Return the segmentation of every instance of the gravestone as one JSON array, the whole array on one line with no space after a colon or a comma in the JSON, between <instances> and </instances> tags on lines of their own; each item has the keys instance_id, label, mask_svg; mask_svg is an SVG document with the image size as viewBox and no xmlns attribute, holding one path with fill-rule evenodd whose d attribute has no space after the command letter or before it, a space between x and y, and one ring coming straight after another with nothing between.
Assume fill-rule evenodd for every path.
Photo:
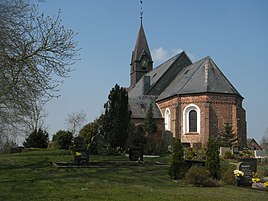
<instances>
[{"instance_id":1,"label":"gravestone","mask_svg":"<svg viewBox=\"0 0 268 201\"><path fill-rule=\"evenodd\" d=\"M239 147L237 146L232 146L232 154L235 155L239 155Z\"/></svg>"},{"instance_id":2,"label":"gravestone","mask_svg":"<svg viewBox=\"0 0 268 201\"><path fill-rule=\"evenodd\" d=\"M267 158L266 153L266 151L264 150L254 150L254 154L255 158L262 160L260 161L265 161L265 158Z\"/></svg>"},{"instance_id":3,"label":"gravestone","mask_svg":"<svg viewBox=\"0 0 268 201\"><path fill-rule=\"evenodd\" d=\"M173 133L170 131L167 130L162 133L162 138L164 142L165 145L167 146L172 145L173 141Z\"/></svg>"},{"instance_id":4,"label":"gravestone","mask_svg":"<svg viewBox=\"0 0 268 201\"><path fill-rule=\"evenodd\" d=\"M223 159L225 156L226 152L230 151L230 147L220 147L220 154L219 154Z\"/></svg>"},{"instance_id":5,"label":"gravestone","mask_svg":"<svg viewBox=\"0 0 268 201\"><path fill-rule=\"evenodd\" d=\"M257 171L257 159L253 158L241 158L240 157L239 162L242 162L249 163L253 172L256 173Z\"/></svg>"},{"instance_id":6,"label":"gravestone","mask_svg":"<svg viewBox=\"0 0 268 201\"><path fill-rule=\"evenodd\" d=\"M251 164L246 162L239 162L237 166L237 169L243 172L244 174L244 176L238 178L237 181L237 186L251 186L252 184L253 171L252 168Z\"/></svg>"},{"instance_id":7,"label":"gravestone","mask_svg":"<svg viewBox=\"0 0 268 201\"><path fill-rule=\"evenodd\" d=\"M141 148L131 148L129 151L129 160L134 161L143 160L143 152Z\"/></svg>"},{"instance_id":8,"label":"gravestone","mask_svg":"<svg viewBox=\"0 0 268 201\"><path fill-rule=\"evenodd\" d=\"M196 160L185 160L185 163L188 168L192 167L193 166L205 167L206 161Z\"/></svg>"}]
</instances>

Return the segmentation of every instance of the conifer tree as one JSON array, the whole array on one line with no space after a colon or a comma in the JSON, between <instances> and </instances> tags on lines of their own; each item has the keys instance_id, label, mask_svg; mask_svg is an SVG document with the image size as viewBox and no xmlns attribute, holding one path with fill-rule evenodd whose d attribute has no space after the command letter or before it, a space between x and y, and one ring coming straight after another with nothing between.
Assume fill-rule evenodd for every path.
<instances>
[{"instance_id":1,"label":"conifer tree","mask_svg":"<svg viewBox=\"0 0 268 201\"><path fill-rule=\"evenodd\" d=\"M232 128L232 124L228 123L225 123L224 125L224 129L222 133L221 131L220 138L220 146L231 147L237 140L237 138Z\"/></svg>"},{"instance_id":2,"label":"conifer tree","mask_svg":"<svg viewBox=\"0 0 268 201\"><path fill-rule=\"evenodd\" d=\"M209 139L207 146L206 157L206 167L209 171L210 172L210 176L214 179L219 179L220 177L220 166L219 151L217 143L212 139Z\"/></svg>"},{"instance_id":3,"label":"conifer tree","mask_svg":"<svg viewBox=\"0 0 268 201\"><path fill-rule=\"evenodd\" d=\"M172 153L172 158L171 165L169 169L169 176L173 179L175 180L183 178L185 173L185 166L184 155L184 151L180 140L176 138L175 140L174 138Z\"/></svg>"},{"instance_id":4,"label":"conifer tree","mask_svg":"<svg viewBox=\"0 0 268 201\"><path fill-rule=\"evenodd\" d=\"M125 144L126 140L128 136L128 128L130 120L131 113L128 107L128 95L125 89L117 84L115 86L110 92L107 103L104 105L105 110L103 122L103 129L105 138L112 148L120 147L123 148Z\"/></svg>"},{"instance_id":5,"label":"conifer tree","mask_svg":"<svg viewBox=\"0 0 268 201\"><path fill-rule=\"evenodd\" d=\"M151 135L155 133L156 133L157 129L157 127L154 122L153 115L153 108L152 103L151 103L146 115L143 126L144 127L144 131L148 134L146 135Z\"/></svg>"},{"instance_id":6,"label":"conifer tree","mask_svg":"<svg viewBox=\"0 0 268 201\"><path fill-rule=\"evenodd\" d=\"M40 128L38 130L36 129L28 136L23 144L26 148L47 148L48 146L49 136L48 138L48 133Z\"/></svg>"}]
</instances>

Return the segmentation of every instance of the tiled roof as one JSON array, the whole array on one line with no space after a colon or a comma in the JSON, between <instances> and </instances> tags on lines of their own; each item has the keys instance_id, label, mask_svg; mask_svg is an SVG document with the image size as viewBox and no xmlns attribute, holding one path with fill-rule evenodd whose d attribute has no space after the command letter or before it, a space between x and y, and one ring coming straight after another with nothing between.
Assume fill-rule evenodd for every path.
<instances>
[{"instance_id":1,"label":"tiled roof","mask_svg":"<svg viewBox=\"0 0 268 201\"><path fill-rule=\"evenodd\" d=\"M207 57L201 60L200 60L193 64L186 67L178 73L176 77L157 99L157 101L165 99L171 97L175 95L185 94L204 93L218 93L235 94L241 96L239 93L223 74L210 57Z\"/></svg>"}]
</instances>

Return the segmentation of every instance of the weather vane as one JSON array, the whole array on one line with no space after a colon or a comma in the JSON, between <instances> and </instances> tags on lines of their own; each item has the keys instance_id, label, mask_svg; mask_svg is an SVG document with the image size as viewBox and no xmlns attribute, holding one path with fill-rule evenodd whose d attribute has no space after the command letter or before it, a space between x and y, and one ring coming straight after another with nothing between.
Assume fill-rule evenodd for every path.
<instances>
[{"instance_id":1,"label":"weather vane","mask_svg":"<svg viewBox=\"0 0 268 201\"><path fill-rule=\"evenodd\" d=\"M143 6L142 8L143 1L140 0L141 7L140 16L142 22L143 14Z\"/></svg>"}]
</instances>

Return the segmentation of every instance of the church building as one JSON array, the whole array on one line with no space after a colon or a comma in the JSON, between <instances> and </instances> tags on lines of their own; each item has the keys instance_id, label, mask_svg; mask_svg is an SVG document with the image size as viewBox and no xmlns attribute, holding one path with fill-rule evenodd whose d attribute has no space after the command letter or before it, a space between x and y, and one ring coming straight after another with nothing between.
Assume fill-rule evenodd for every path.
<instances>
[{"instance_id":1,"label":"church building","mask_svg":"<svg viewBox=\"0 0 268 201\"><path fill-rule=\"evenodd\" d=\"M154 119L158 129L157 134L161 136L164 131L168 131L172 132L173 137L180 138L182 143L188 143L193 147L205 147L209 139L214 137L223 131L225 123L231 124L237 139L237 143L240 149L246 146L247 141L246 124L246 115L242 105L243 97L228 80L220 70L214 61L208 56L194 63L189 58L185 52L179 53L153 69L153 61L144 31L142 20L140 26L134 50L132 53L130 68L130 87L128 88L129 106L132 113L131 119L134 123L138 124L143 122L149 107L152 103Z\"/></svg>"}]
</instances>

